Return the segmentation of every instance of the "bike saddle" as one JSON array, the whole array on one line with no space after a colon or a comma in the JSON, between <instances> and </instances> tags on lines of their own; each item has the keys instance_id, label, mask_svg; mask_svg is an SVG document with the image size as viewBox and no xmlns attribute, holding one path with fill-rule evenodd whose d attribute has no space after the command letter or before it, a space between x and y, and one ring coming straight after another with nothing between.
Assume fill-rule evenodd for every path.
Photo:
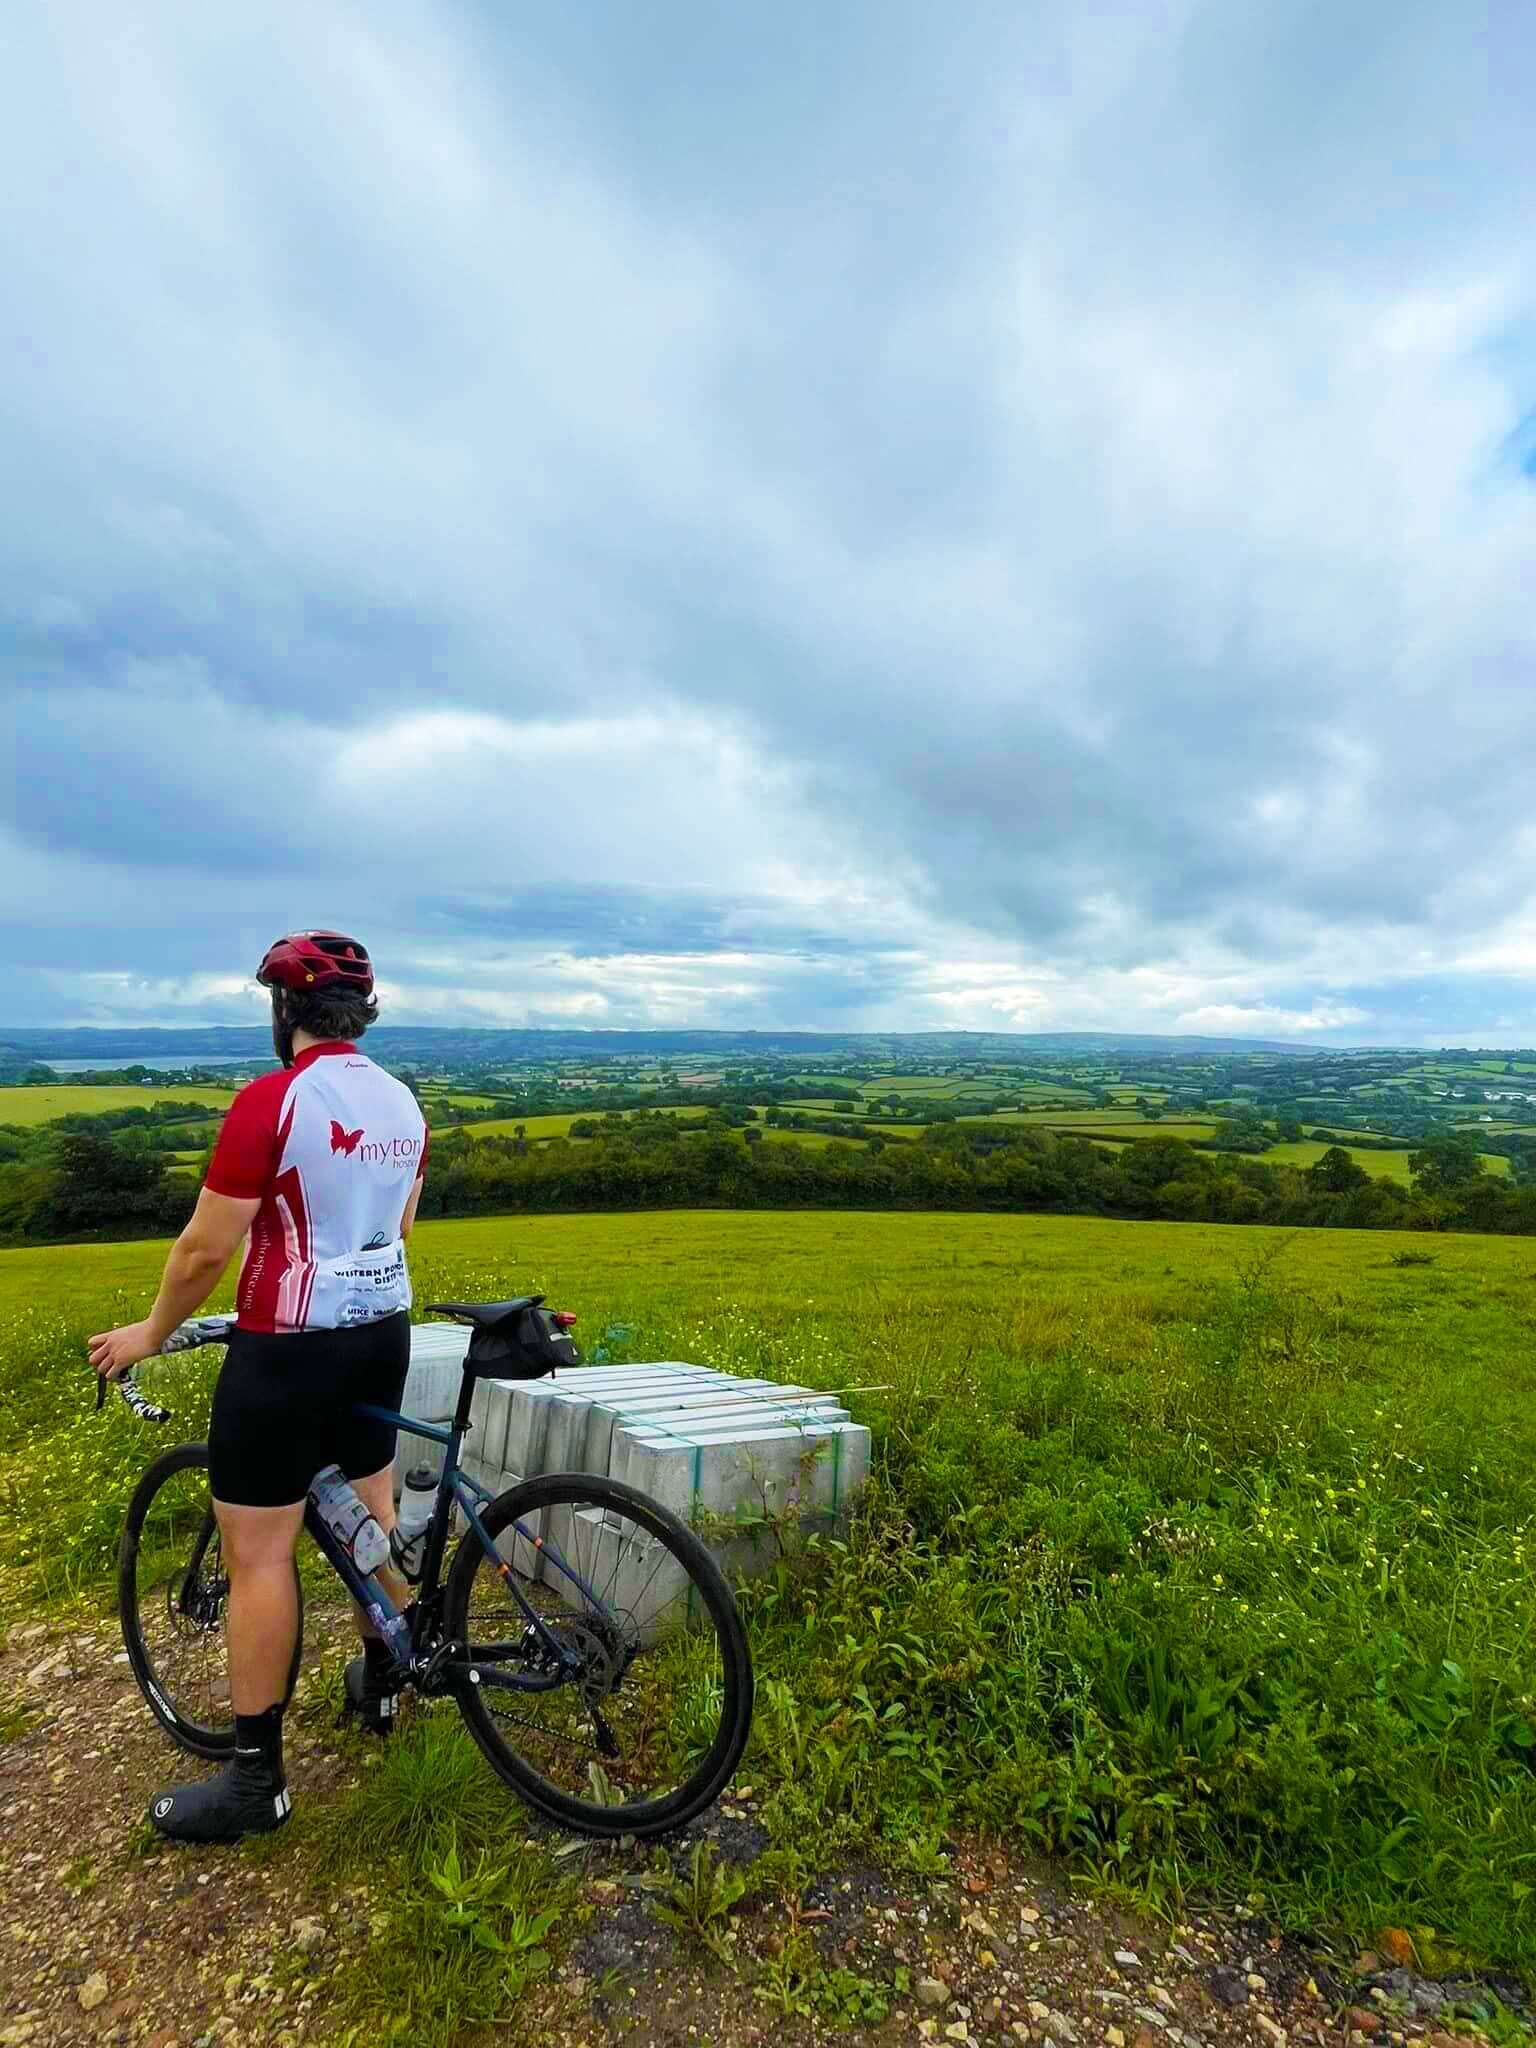
<instances>
[{"instance_id":1,"label":"bike saddle","mask_svg":"<svg viewBox=\"0 0 1536 2048\"><path fill-rule=\"evenodd\" d=\"M493 1328L507 1318L522 1311L539 1306L545 1298L541 1295L531 1295L494 1303L482 1304L448 1303L426 1304L426 1313L445 1315L479 1329Z\"/></svg>"}]
</instances>

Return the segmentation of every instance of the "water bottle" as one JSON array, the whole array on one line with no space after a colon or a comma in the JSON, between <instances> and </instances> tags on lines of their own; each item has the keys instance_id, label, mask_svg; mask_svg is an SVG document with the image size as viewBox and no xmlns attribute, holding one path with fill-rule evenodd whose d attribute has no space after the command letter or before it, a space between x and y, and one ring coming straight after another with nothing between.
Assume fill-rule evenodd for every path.
<instances>
[{"instance_id":1,"label":"water bottle","mask_svg":"<svg viewBox=\"0 0 1536 2048\"><path fill-rule=\"evenodd\" d=\"M404 1477L396 1527L390 1542L395 1564L409 1582L413 1583L418 1579L422 1565L424 1541L434 1510L438 1486L437 1476L429 1464L421 1463L409 1470Z\"/></svg>"},{"instance_id":2,"label":"water bottle","mask_svg":"<svg viewBox=\"0 0 1536 2048\"><path fill-rule=\"evenodd\" d=\"M316 1474L308 1490L316 1511L337 1544L365 1577L375 1572L391 1558L390 1544L379 1524L336 1464L331 1464Z\"/></svg>"}]
</instances>

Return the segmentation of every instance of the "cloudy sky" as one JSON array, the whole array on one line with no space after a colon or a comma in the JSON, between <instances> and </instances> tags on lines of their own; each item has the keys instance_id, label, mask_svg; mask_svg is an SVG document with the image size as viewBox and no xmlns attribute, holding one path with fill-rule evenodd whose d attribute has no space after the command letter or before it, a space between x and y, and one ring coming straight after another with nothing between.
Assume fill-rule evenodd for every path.
<instances>
[{"instance_id":1,"label":"cloudy sky","mask_svg":"<svg viewBox=\"0 0 1536 2048\"><path fill-rule=\"evenodd\" d=\"M0 824L0 1024L255 1021L251 967L278 930L315 923L358 930L376 950L394 1021L1229 1032L1337 1043L1536 1043L1536 16L1524 0L991 0L531 7L337 0L109 7L52 0L0 22L0 645L7 812Z\"/></svg>"}]
</instances>

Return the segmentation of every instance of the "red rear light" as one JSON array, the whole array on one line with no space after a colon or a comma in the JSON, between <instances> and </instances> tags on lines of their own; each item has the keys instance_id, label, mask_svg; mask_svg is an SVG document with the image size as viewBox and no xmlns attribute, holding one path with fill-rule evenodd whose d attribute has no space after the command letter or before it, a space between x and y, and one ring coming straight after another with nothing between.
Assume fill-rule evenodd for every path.
<instances>
[{"instance_id":1,"label":"red rear light","mask_svg":"<svg viewBox=\"0 0 1536 2048\"><path fill-rule=\"evenodd\" d=\"M560 1329L568 1329L576 1325L577 1317L574 1313L566 1311L553 1312L553 1320Z\"/></svg>"}]
</instances>

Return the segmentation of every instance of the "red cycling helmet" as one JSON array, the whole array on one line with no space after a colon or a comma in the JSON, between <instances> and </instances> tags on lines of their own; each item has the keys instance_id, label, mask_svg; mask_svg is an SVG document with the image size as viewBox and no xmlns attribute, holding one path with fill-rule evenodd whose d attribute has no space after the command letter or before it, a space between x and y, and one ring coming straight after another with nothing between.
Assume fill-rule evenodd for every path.
<instances>
[{"instance_id":1,"label":"red cycling helmet","mask_svg":"<svg viewBox=\"0 0 1536 2048\"><path fill-rule=\"evenodd\" d=\"M270 946L258 968L256 978L261 984L304 991L343 986L365 997L373 994L374 976L367 949L358 941L338 932L321 930L291 933Z\"/></svg>"}]
</instances>

